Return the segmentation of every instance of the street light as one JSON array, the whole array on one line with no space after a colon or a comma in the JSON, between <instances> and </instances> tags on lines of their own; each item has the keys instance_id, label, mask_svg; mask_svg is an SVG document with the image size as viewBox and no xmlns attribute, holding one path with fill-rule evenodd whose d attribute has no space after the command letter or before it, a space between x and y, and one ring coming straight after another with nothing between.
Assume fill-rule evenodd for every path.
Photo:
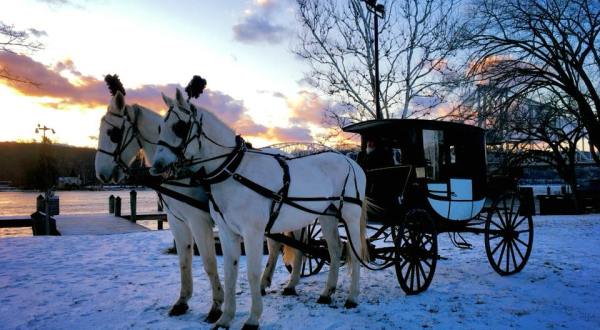
<instances>
[{"instance_id":1,"label":"street light","mask_svg":"<svg viewBox=\"0 0 600 330\"><path fill-rule=\"evenodd\" d=\"M383 119L380 103L380 88L379 65L379 43L378 18L385 18L385 9L383 4L377 4L377 0L363 0L366 4L368 11L374 14L374 44L375 76L375 93L376 117L377 120Z\"/></svg>"},{"instance_id":2,"label":"street light","mask_svg":"<svg viewBox=\"0 0 600 330\"><path fill-rule=\"evenodd\" d=\"M40 132L41 131L43 135L42 143L46 142L46 131L50 131L53 134L55 134L55 130L52 128L45 126L45 125L43 126L38 123L36 128L35 131L36 134L39 134Z\"/></svg>"}]
</instances>

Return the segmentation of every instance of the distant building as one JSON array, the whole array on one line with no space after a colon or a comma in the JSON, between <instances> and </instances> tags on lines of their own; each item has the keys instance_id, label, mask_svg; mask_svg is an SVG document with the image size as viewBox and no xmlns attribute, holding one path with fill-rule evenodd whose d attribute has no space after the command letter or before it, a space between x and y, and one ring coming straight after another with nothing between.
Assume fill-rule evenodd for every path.
<instances>
[{"instance_id":1,"label":"distant building","mask_svg":"<svg viewBox=\"0 0 600 330\"><path fill-rule=\"evenodd\" d=\"M16 189L13 187L11 187L12 182L10 181L0 181L0 191L12 191Z\"/></svg>"},{"instance_id":2,"label":"distant building","mask_svg":"<svg viewBox=\"0 0 600 330\"><path fill-rule=\"evenodd\" d=\"M67 177L59 177L57 181L57 189L75 189L80 188L82 184L82 179L78 176L69 176Z\"/></svg>"}]
</instances>

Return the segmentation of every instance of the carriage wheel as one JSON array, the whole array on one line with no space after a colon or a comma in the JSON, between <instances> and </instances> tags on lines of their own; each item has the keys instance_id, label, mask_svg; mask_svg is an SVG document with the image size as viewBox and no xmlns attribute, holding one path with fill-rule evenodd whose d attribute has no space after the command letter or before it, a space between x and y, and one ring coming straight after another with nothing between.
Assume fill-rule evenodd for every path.
<instances>
[{"instance_id":1,"label":"carriage wheel","mask_svg":"<svg viewBox=\"0 0 600 330\"><path fill-rule=\"evenodd\" d=\"M301 277L307 277L319 273L326 261L326 260L317 256L302 254ZM321 228L317 224L316 219L315 222L307 227L305 242L308 238L308 244L312 244L318 246L323 245L323 248L326 249L326 243L320 239ZM285 264L286 269L291 273L292 271L292 265Z\"/></svg>"},{"instance_id":2,"label":"carriage wheel","mask_svg":"<svg viewBox=\"0 0 600 330\"><path fill-rule=\"evenodd\" d=\"M521 271L527 262L532 249L533 239L533 223L532 216L528 214L523 214L519 197L514 193L510 193L502 196L494 203L488 214L485 224L485 244L486 254L489 261L494 270L499 274L504 276L513 274Z\"/></svg>"},{"instance_id":3,"label":"carriage wheel","mask_svg":"<svg viewBox=\"0 0 600 330\"><path fill-rule=\"evenodd\" d=\"M436 266L437 260L437 235L433 221L427 212L421 209L414 209L407 213L403 222L398 228L398 232L394 236L394 240L397 251L397 260L395 263L396 275L399 283L404 292L408 295L412 295L417 294L426 290L432 281Z\"/></svg>"}]
</instances>

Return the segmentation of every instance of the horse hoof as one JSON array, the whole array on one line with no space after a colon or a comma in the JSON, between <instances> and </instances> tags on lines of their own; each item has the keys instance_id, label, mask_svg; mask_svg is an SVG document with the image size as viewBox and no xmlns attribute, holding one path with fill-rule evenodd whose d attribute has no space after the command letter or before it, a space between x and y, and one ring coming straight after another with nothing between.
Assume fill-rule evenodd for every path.
<instances>
[{"instance_id":1,"label":"horse hoof","mask_svg":"<svg viewBox=\"0 0 600 330\"><path fill-rule=\"evenodd\" d=\"M317 301L318 304L331 304L332 302L332 301L331 297L327 296L320 296Z\"/></svg>"},{"instance_id":2,"label":"horse hoof","mask_svg":"<svg viewBox=\"0 0 600 330\"><path fill-rule=\"evenodd\" d=\"M222 314L222 311L218 309L211 309L209 313L204 320L204 322L209 323L214 323L219 319Z\"/></svg>"},{"instance_id":3,"label":"horse hoof","mask_svg":"<svg viewBox=\"0 0 600 330\"><path fill-rule=\"evenodd\" d=\"M344 307L347 309L350 309L355 308L359 305L357 303L350 300L347 300L345 303Z\"/></svg>"},{"instance_id":4,"label":"horse hoof","mask_svg":"<svg viewBox=\"0 0 600 330\"><path fill-rule=\"evenodd\" d=\"M291 287L293 288L285 287L282 293L283 296L296 296L298 295L295 289L295 288Z\"/></svg>"},{"instance_id":5,"label":"horse hoof","mask_svg":"<svg viewBox=\"0 0 600 330\"><path fill-rule=\"evenodd\" d=\"M187 303L181 303L173 306L169 312L169 316L177 316L185 314L189 307Z\"/></svg>"},{"instance_id":6,"label":"horse hoof","mask_svg":"<svg viewBox=\"0 0 600 330\"><path fill-rule=\"evenodd\" d=\"M258 330L259 328L259 326L257 325L251 325L246 323L246 324L243 325L242 330Z\"/></svg>"},{"instance_id":7,"label":"horse hoof","mask_svg":"<svg viewBox=\"0 0 600 330\"><path fill-rule=\"evenodd\" d=\"M211 330L217 330L222 328L223 329L229 329L229 327L227 327L220 325L216 325L212 327Z\"/></svg>"},{"instance_id":8,"label":"horse hoof","mask_svg":"<svg viewBox=\"0 0 600 330\"><path fill-rule=\"evenodd\" d=\"M262 288L261 289L261 296L265 296L266 294L266 290Z\"/></svg>"}]
</instances>

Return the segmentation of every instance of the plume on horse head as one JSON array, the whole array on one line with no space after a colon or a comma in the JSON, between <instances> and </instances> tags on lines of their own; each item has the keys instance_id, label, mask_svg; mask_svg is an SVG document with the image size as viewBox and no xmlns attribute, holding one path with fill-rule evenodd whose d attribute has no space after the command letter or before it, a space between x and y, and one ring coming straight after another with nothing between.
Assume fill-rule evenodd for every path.
<instances>
[{"instance_id":1,"label":"plume on horse head","mask_svg":"<svg viewBox=\"0 0 600 330\"><path fill-rule=\"evenodd\" d=\"M119 78L117 74L110 75L110 74L105 76L105 81L112 96L115 96L118 91L121 92L122 95L126 95L126 93L122 83Z\"/></svg>"},{"instance_id":2,"label":"plume on horse head","mask_svg":"<svg viewBox=\"0 0 600 330\"><path fill-rule=\"evenodd\" d=\"M198 98L200 94L202 94L205 87L206 87L207 81L200 76L196 75L193 76L193 77L186 87L185 90L188 95L188 101L192 98Z\"/></svg>"}]
</instances>

